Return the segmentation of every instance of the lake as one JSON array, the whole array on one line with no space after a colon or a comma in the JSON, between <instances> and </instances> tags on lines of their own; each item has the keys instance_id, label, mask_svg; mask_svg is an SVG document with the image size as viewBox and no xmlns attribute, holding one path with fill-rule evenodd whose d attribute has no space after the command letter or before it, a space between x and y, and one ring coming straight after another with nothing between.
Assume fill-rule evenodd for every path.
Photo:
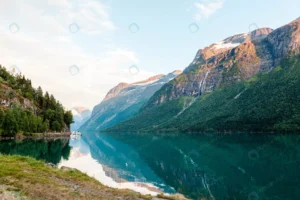
<instances>
[{"instance_id":1,"label":"lake","mask_svg":"<svg viewBox=\"0 0 300 200\"><path fill-rule=\"evenodd\" d=\"M112 134L84 133L82 137L72 138L69 141L65 139L45 140L0 141L0 152L4 154L13 154L26 155L62 166L66 166L79 169L108 186L118 188L128 188L146 194L166 193L171 194L179 193L191 199L262 200L295 200L300 199L300 136L294 135L262 135L240 134L209 134L185 135L176 133L172 134L146 134L148 135L118 133Z\"/></svg>"}]
</instances>

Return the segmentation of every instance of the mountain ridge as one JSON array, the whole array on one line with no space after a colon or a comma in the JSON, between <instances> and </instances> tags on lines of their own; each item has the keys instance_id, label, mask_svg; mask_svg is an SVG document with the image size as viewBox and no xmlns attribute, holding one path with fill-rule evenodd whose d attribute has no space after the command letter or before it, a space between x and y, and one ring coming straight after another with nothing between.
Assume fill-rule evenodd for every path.
<instances>
[{"instance_id":1,"label":"mountain ridge","mask_svg":"<svg viewBox=\"0 0 300 200\"><path fill-rule=\"evenodd\" d=\"M137 113L140 109L155 92L164 84L175 77L182 71L176 70L166 75L159 75L153 76L145 80L137 82L131 84L125 83L121 83L116 86L109 91L106 98L99 104L94 107L91 117L81 126L80 130L83 131L89 130L98 131L116 124L128 119L130 117Z\"/></svg>"},{"instance_id":2,"label":"mountain ridge","mask_svg":"<svg viewBox=\"0 0 300 200\"><path fill-rule=\"evenodd\" d=\"M194 131L205 131L209 130L220 131L232 130L239 131L235 126L243 130L260 131L264 132L281 130L300 131L296 121L298 114L292 110L298 110L298 105L295 98L282 98L286 95L290 96L299 89L297 84L300 65L299 63L300 45L300 19L296 19L290 23L275 30L270 30L267 36L259 39L246 41L239 45L226 50L212 56L205 60L200 56L187 67L182 74L177 77L166 84L154 94L138 113L130 119L111 128L104 130L109 132L116 131L181 131L185 132ZM291 120L287 123L285 117L280 117L279 109L291 116ZM260 117L263 124L259 123L256 119L251 119L254 117ZM260 108L263 114L257 113L256 107ZM260 94L260 99L256 99L258 98L252 94ZM272 99L272 102L267 103L267 99ZM269 88L263 84L273 85ZM244 104L241 99L248 102L248 104ZM249 112L242 109L247 107ZM280 85L276 86L276 79ZM236 105L230 102L238 102ZM231 114L230 110L236 111ZM269 92L264 92L267 88ZM265 102L261 104L260 100ZM247 95L247 99L243 98ZM245 112L244 116L241 112ZM281 91L276 93L277 90Z\"/></svg>"}]
</instances>

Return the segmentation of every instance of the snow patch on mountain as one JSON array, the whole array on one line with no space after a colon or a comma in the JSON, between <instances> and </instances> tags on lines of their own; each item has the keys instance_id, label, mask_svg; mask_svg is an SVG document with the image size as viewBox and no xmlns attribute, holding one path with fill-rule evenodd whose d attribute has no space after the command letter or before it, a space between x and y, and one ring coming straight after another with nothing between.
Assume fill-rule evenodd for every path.
<instances>
[{"instance_id":1,"label":"snow patch on mountain","mask_svg":"<svg viewBox=\"0 0 300 200\"><path fill-rule=\"evenodd\" d=\"M234 48L240 45L240 43L224 43L224 41L222 41L217 43L212 47L215 49L220 49L227 48L225 49L230 48Z\"/></svg>"}]
</instances>

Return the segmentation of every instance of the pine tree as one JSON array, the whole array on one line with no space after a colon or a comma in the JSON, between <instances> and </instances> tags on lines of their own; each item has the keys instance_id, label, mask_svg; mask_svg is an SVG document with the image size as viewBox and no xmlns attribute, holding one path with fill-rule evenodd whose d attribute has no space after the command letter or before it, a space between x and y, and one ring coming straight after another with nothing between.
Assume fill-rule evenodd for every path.
<instances>
[{"instance_id":1,"label":"pine tree","mask_svg":"<svg viewBox=\"0 0 300 200\"><path fill-rule=\"evenodd\" d=\"M44 131L42 132L48 132L50 127L50 125L49 120L45 120L43 123L43 129Z\"/></svg>"},{"instance_id":2,"label":"pine tree","mask_svg":"<svg viewBox=\"0 0 300 200\"><path fill-rule=\"evenodd\" d=\"M59 122L57 121L53 121L52 124L52 130L56 131L60 131L61 130L61 126Z\"/></svg>"},{"instance_id":3,"label":"pine tree","mask_svg":"<svg viewBox=\"0 0 300 200\"><path fill-rule=\"evenodd\" d=\"M64 117L64 121L66 124L68 128L70 128L70 124L74 122L73 120L73 116L71 111L67 111L66 113L65 111Z\"/></svg>"},{"instance_id":4,"label":"pine tree","mask_svg":"<svg viewBox=\"0 0 300 200\"><path fill-rule=\"evenodd\" d=\"M22 115L21 119L22 117L21 126L23 127L19 128L25 133L26 133L30 132L29 127L29 122L28 117L26 112L23 112Z\"/></svg>"},{"instance_id":5,"label":"pine tree","mask_svg":"<svg viewBox=\"0 0 300 200\"><path fill-rule=\"evenodd\" d=\"M55 110L56 106L56 101L53 95L51 93L49 103L49 108Z\"/></svg>"},{"instance_id":6,"label":"pine tree","mask_svg":"<svg viewBox=\"0 0 300 200\"><path fill-rule=\"evenodd\" d=\"M36 97L37 101L40 106L43 106L43 100L44 100L42 88L41 89L40 85L36 91Z\"/></svg>"},{"instance_id":7,"label":"pine tree","mask_svg":"<svg viewBox=\"0 0 300 200\"><path fill-rule=\"evenodd\" d=\"M5 114L3 110L1 108L0 110L0 127L2 127L3 122L5 118Z\"/></svg>"},{"instance_id":8,"label":"pine tree","mask_svg":"<svg viewBox=\"0 0 300 200\"><path fill-rule=\"evenodd\" d=\"M18 124L16 120L12 110L8 110L5 116L5 118L3 124L4 133L1 135L8 136L15 136L17 134L18 128Z\"/></svg>"},{"instance_id":9,"label":"pine tree","mask_svg":"<svg viewBox=\"0 0 300 200\"><path fill-rule=\"evenodd\" d=\"M43 107L45 110L49 108L49 101L50 99L48 91L47 93L46 91L44 99L44 103Z\"/></svg>"}]
</instances>

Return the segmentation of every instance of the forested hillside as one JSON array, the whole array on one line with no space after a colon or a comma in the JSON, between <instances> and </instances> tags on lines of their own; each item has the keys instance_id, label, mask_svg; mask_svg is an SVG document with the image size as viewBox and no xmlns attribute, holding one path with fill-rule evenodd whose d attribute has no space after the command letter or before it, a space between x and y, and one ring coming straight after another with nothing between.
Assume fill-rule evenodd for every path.
<instances>
[{"instance_id":1,"label":"forested hillside","mask_svg":"<svg viewBox=\"0 0 300 200\"><path fill-rule=\"evenodd\" d=\"M22 134L34 133L55 132L69 131L70 125L73 121L72 112L64 110L62 104L55 99L53 95L51 95L47 92L43 92L41 87L35 88L31 85L31 80L27 79L20 73L16 74L14 71L10 72L4 67L0 65L0 136L14 136L19 133Z\"/></svg>"}]
</instances>

